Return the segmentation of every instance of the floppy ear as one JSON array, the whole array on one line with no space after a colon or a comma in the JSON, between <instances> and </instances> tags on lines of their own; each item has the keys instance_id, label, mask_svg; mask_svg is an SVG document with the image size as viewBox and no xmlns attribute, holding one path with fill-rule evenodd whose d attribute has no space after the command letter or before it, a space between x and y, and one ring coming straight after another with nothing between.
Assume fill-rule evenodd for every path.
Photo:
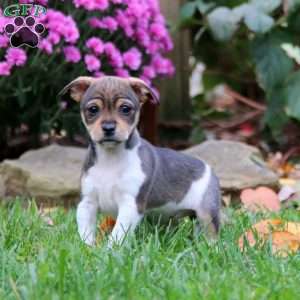
<instances>
[{"instance_id":1,"label":"floppy ear","mask_svg":"<svg viewBox=\"0 0 300 300\"><path fill-rule=\"evenodd\" d=\"M139 99L141 104L143 104L148 101L149 101L154 104L159 104L159 100L157 96L154 92L143 80L137 78L131 77L127 79L130 85L137 95Z\"/></svg>"},{"instance_id":2,"label":"floppy ear","mask_svg":"<svg viewBox=\"0 0 300 300\"><path fill-rule=\"evenodd\" d=\"M82 77L78 77L78 78L74 80L66 86L60 91L59 96L66 95L64 94L70 93L70 97L74 100L78 102L80 102L84 94L89 87L95 79L91 77L83 76Z\"/></svg>"}]
</instances>

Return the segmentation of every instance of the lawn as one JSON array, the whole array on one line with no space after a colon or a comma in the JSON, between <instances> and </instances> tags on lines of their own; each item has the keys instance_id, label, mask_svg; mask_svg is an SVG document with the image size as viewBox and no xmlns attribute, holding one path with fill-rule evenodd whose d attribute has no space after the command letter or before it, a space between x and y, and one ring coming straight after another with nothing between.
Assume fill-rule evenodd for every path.
<instances>
[{"instance_id":1,"label":"lawn","mask_svg":"<svg viewBox=\"0 0 300 300\"><path fill-rule=\"evenodd\" d=\"M235 242L244 229L260 217L231 211L230 223L223 226L219 241L211 246L202 235L196 238L192 234L194 223L186 219L181 222L179 227L161 226L157 227L147 221L143 222L136 234L122 246L112 250L107 249L103 243L93 249L82 244L76 231L75 212L74 208L67 212L58 209L51 213L54 225L50 226L40 217L37 209L33 202L25 210L18 201L12 204L0 206L0 255L1 261L0 284L0 299L115 299L268 299L299 299L300 291L300 254L282 258L271 255L268 245L262 249L250 249L242 254ZM300 220L299 212L285 211L280 215L291 220Z\"/></svg>"}]
</instances>

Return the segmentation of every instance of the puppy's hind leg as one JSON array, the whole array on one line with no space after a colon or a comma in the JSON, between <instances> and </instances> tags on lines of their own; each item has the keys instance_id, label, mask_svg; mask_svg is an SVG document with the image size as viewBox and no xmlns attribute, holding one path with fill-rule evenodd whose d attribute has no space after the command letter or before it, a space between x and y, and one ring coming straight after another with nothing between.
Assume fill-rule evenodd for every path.
<instances>
[{"instance_id":1,"label":"puppy's hind leg","mask_svg":"<svg viewBox=\"0 0 300 300\"><path fill-rule=\"evenodd\" d=\"M220 227L220 217L221 195L219 182L216 176L212 173L210 181L204 194L201 202L199 206L196 210L196 214L199 221L201 225L201 229L206 233L208 237L214 239L217 237Z\"/></svg>"}]
</instances>

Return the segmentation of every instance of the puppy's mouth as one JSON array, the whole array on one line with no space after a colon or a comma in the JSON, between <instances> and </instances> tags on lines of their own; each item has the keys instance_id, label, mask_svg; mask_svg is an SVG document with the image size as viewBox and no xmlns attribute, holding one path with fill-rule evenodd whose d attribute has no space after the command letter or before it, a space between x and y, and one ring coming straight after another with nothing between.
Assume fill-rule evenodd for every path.
<instances>
[{"instance_id":1,"label":"puppy's mouth","mask_svg":"<svg viewBox=\"0 0 300 300\"><path fill-rule=\"evenodd\" d=\"M107 137L102 139L97 143L102 144L118 144L122 142L114 138Z\"/></svg>"}]
</instances>

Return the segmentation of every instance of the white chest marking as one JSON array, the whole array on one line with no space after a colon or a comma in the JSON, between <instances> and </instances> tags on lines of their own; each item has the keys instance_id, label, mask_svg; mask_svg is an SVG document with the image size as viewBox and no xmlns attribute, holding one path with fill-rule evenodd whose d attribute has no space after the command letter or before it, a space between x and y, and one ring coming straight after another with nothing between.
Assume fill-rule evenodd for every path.
<instances>
[{"instance_id":1,"label":"white chest marking","mask_svg":"<svg viewBox=\"0 0 300 300\"><path fill-rule=\"evenodd\" d=\"M111 214L116 217L119 208L122 204L122 202L126 196L131 196L135 199L146 177L142 169L141 162L138 152L138 144L137 146L129 150L124 149L118 153L98 153L96 164L88 170L87 174L83 175L81 189L83 196L88 196L96 201L101 212Z\"/></svg>"}]
</instances>

